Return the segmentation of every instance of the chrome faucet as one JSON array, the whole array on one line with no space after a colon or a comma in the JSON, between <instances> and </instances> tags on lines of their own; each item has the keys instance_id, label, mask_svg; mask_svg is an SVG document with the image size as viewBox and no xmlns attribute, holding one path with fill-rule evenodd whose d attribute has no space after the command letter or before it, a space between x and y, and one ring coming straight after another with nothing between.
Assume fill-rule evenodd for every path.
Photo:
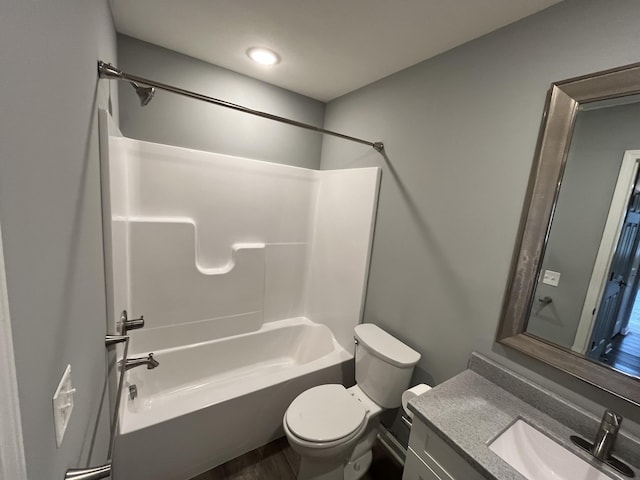
<instances>
[{"instance_id":1,"label":"chrome faucet","mask_svg":"<svg viewBox=\"0 0 640 480\"><path fill-rule=\"evenodd\" d=\"M144 356L140 357L128 358L124 364L125 371L142 365L146 365L148 369L153 369L159 366L159 362L153 357L153 353L149 353L145 358ZM122 368L122 361L120 361L120 365Z\"/></svg>"},{"instance_id":2,"label":"chrome faucet","mask_svg":"<svg viewBox=\"0 0 640 480\"><path fill-rule=\"evenodd\" d=\"M596 438L593 444L580 437L572 435L570 438L574 444L585 450L597 459L607 464L620 473L629 477L634 477L634 472L624 463L611 455L623 417L620 415L610 410L606 410L603 415L600 425L596 434Z\"/></svg>"},{"instance_id":3,"label":"chrome faucet","mask_svg":"<svg viewBox=\"0 0 640 480\"><path fill-rule=\"evenodd\" d=\"M606 461L610 456L612 450L623 418L622 416L610 410L606 410L602 418L598 431L596 435L596 439L592 447L591 452L594 457L602 461Z\"/></svg>"}]
</instances>

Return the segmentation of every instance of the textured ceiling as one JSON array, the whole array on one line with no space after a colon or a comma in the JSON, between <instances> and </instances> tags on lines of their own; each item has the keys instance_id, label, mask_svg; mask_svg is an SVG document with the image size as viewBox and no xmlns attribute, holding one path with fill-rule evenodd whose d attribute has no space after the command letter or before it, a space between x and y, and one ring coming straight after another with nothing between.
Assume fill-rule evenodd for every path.
<instances>
[{"instance_id":1,"label":"textured ceiling","mask_svg":"<svg viewBox=\"0 0 640 480\"><path fill-rule=\"evenodd\" d=\"M117 30L122 33L221 66L322 101L328 101L555 4L561 0L198 0L111 0ZM283 59L278 65L269 67L257 65L245 55L250 46L266 46L278 52Z\"/></svg>"}]
</instances>

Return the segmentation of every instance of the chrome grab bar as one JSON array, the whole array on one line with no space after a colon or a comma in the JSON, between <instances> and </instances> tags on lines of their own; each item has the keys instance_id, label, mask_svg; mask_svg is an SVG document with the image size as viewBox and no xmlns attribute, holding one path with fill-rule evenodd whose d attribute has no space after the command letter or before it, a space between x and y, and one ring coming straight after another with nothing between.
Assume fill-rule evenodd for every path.
<instances>
[{"instance_id":1,"label":"chrome grab bar","mask_svg":"<svg viewBox=\"0 0 640 480\"><path fill-rule=\"evenodd\" d=\"M97 480L106 478L110 476L112 472L112 463L113 453L119 417L120 402L124 383L125 369L121 369L118 385L114 410L111 426L109 448L107 456L107 462L103 465L95 467L68 469L65 474L64 480ZM120 343L124 343L122 362L126 363L130 337L127 335L105 335L105 346L109 347Z\"/></svg>"},{"instance_id":2,"label":"chrome grab bar","mask_svg":"<svg viewBox=\"0 0 640 480\"><path fill-rule=\"evenodd\" d=\"M106 347L107 347L120 343L127 342L129 338L128 335L106 335L105 338L105 343Z\"/></svg>"},{"instance_id":3,"label":"chrome grab bar","mask_svg":"<svg viewBox=\"0 0 640 480\"><path fill-rule=\"evenodd\" d=\"M85 469L68 469L65 475L65 480L96 480L106 478L111 475L111 464L110 460L107 464L97 467Z\"/></svg>"},{"instance_id":4,"label":"chrome grab bar","mask_svg":"<svg viewBox=\"0 0 640 480\"><path fill-rule=\"evenodd\" d=\"M110 441L108 453L108 459L111 460L113 453L119 417L119 413L125 374L125 370L121 369L118 385L114 409L113 417L111 425ZM119 337L120 341L124 342L124 346L122 358L122 362L126 363L128 356L128 351L130 339L129 335L122 335L117 337Z\"/></svg>"}]
</instances>

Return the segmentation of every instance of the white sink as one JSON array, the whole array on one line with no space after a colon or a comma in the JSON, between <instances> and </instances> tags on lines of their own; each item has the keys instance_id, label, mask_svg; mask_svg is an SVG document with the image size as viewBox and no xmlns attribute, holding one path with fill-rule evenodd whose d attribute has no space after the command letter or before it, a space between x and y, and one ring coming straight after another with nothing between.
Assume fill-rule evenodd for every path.
<instances>
[{"instance_id":1,"label":"white sink","mask_svg":"<svg viewBox=\"0 0 640 480\"><path fill-rule=\"evenodd\" d=\"M488 447L529 480L612 480L609 476L603 473L573 453L525 422L519 419L492 442Z\"/></svg>"}]
</instances>

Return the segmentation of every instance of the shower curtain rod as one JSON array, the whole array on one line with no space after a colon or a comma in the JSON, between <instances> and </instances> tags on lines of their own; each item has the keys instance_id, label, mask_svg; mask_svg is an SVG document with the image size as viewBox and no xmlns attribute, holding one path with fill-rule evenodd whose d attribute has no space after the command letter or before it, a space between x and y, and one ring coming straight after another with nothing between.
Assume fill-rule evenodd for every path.
<instances>
[{"instance_id":1,"label":"shower curtain rod","mask_svg":"<svg viewBox=\"0 0 640 480\"><path fill-rule=\"evenodd\" d=\"M174 93L199 100L275 121L325 134L371 146L378 152L382 152L384 148L383 142L372 142L355 137L324 129L319 127L283 117L252 109L222 100L158 82L126 73L111 64L102 61L98 61L98 72L100 78L114 79L126 81L145 85Z\"/></svg>"}]
</instances>

